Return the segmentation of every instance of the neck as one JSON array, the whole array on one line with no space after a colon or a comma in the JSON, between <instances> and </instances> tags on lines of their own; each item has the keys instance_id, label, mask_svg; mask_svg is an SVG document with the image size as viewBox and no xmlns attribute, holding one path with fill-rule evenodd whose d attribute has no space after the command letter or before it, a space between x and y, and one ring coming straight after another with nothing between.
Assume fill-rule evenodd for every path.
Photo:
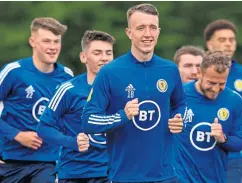
<instances>
[{"instance_id":1,"label":"neck","mask_svg":"<svg viewBox=\"0 0 242 183\"><path fill-rule=\"evenodd\" d=\"M204 95L204 94L200 86L200 80L199 80L195 82L195 88L197 92L203 95Z\"/></svg>"},{"instance_id":2,"label":"neck","mask_svg":"<svg viewBox=\"0 0 242 183\"><path fill-rule=\"evenodd\" d=\"M54 64L47 64L42 61L35 55L33 55L33 63L36 68L40 71L44 73L50 73L54 71Z\"/></svg>"},{"instance_id":3,"label":"neck","mask_svg":"<svg viewBox=\"0 0 242 183\"><path fill-rule=\"evenodd\" d=\"M148 61L152 58L153 54L153 51L148 53L145 53L138 50L133 46L131 48L131 52L132 54L138 61L143 62Z\"/></svg>"},{"instance_id":4,"label":"neck","mask_svg":"<svg viewBox=\"0 0 242 183\"><path fill-rule=\"evenodd\" d=\"M91 72L88 72L87 70L87 81L89 85L92 85L96 76L96 75Z\"/></svg>"}]
</instances>

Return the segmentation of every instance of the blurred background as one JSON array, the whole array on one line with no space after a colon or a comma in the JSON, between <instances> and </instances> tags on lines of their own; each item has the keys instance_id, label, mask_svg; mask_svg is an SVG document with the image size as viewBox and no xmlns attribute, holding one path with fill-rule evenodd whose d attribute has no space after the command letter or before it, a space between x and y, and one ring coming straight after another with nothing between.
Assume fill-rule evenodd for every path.
<instances>
[{"instance_id":1,"label":"blurred background","mask_svg":"<svg viewBox=\"0 0 242 183\"><path fill-rule=\"evenodd\" d=\"M80 41L82 36L87 29L94 29L108 32L115 37L117 41L114 47L115 58L126 52L130 49L130 42L124 31L127 25L126 20L126 11L130 6L145 2L121 2L99 1L93 2L55 2L0 2L0 67L9 62L22 58L30 56L33 52L28 44L28 39L30 35L29 27L32 20L36 17L51 17L55 18L68 26L68 31L64 36L62 42L62 51L59 58L59 62L69 67L74 71L75 75L79 74L85 71L85 66L79 62L79 54L81 50ZM242 33L239 33L242 29L241 19L242 15L242 2L193 2L189 1L185 2L176 1L160 2L154 2L148 1L156 6L160 14L160 23L161 31L158 43L156 47L155 53L161 57L172 60L176 50L183 45L195 45L204 47L205 43L203 39L203 31L207 24L217 19L227 19L233 22L238 27L237 44L238 44L235 59L242 63Z\"/></svg>"}]
</instances>

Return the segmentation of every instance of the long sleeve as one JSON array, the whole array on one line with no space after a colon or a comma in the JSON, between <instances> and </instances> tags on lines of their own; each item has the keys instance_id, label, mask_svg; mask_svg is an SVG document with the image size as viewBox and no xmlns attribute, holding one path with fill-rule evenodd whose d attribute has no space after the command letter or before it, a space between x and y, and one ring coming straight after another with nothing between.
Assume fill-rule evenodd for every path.
<instances>
[{"instance_id":1,"label":"long sleeve","mask_svg":"<svg viewBox=\"0 0 242 183\"><path fill-rule=\"evenodd\" d=\"M176 76L177 80L176 85L172 93L171 98L171 112L172 116L177 115L175 114L180 113L182 115L184 114L186 106L186 102L185 95L183 88L182 83L178 69L176 67Z\"/></svg>"},{"instance_id":2,"label":"long sleeve","mask_svg":"<svg viewBox=\"0 0 242 183\"><path fill-rule=\"evenodd\" d=\"M1 113L4 109L4 101L7 96L8 96L12 89L12 86L14 86L14 82L16 81L16 77L14 71L16 71L17 68L21 68L20 67L19 63L15 62L7 65L6 66L0 73L0 93L1 109ZM2 116L0 113L1 118L0 119L0 130L1 134L8 138L8 139L13 140L16 135L21 131L13 127L9 124L3 119L2 120Z\"/></svg>"},{"instance_id":3,"label":"long sleeve","mask_svg":"<svg viewBox=\"0 0 242 183\"><path fill-rule=\"evenodd\" d=\"M223 144L220 144L221 147L228 151L233 152L238 152L242 150L242 113L241 106L238 104L236 108L236 111L234 115L233 126L233 133L229 134L226 134L228 138L227 142ZM242 100L240 100L242 98L237 98L239 99L235 102L241 103ZM239 101L241 101L241 102L238 102Z\"/></svg>"},{"instance_id":4,"label":"long sleeve","mask_svg":"<svg viewBox=\"0 0 242 183\"><path fill-rule=\"evenodd\" d=\"M110 88L108 77L108 72L107 74L105 68L104 68L99 71L99 72L96 78L86 104L83 111L82 118L82 122L83 120L82 126L84 130L84 132L89 133L99 133L111 131L117 128L130 121L127 117L123 109L121 109L114 114L108 115L107 116L106 111L108 107L110 99Z\"/></svg>"},{"instance_id":5,"label":"long sleeve","mask_svg":"<svg viewBox=\"0 0 242 183\"><path fill-rule=\"evenodd\" d=\"M40 119L40 123L38 124L37 131L38 134L45 142L59 146L61 146L77 150L78 152L77 137L73 137L69 136L63 134L61 126L63 118L62 118L69 109L70 107L70 101L66 92L74 86L71 83L67 82L60 86L53 96L45 110Z\"/></svg>"}]
</instances>

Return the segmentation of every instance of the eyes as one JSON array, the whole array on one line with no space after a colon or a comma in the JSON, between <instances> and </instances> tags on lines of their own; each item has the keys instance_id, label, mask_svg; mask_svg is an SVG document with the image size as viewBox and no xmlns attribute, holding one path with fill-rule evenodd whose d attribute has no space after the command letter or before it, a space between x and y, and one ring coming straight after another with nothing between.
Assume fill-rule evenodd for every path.
<instances>
[{"instance_id":1,"label":"eyes","mask_svg":"<svg viewBox=\"0 0 242 183\"><path fill-rule=\"evenodd\" d=\"M107 56L112 56L113 55L113 51L111 50L105 51L99 50L95 50L92 52L95 56L99 56L103 54L104 51Z\"/></svg>"},{"instance_id":2,"label":"eyes","mask_svg":"<svg viewBox=\"0 0 242 183\"><path fill-rule=\"evenodd\" d=\"M136 26L136 30L141 31L146 30L144 29L148 26L142 25L137 27ZM151 30L156 30L159 28L155 25L151 25L147 27Z\"/></svg>"},{"instance_id":3,"label":"eyes","mask_svg":"<svg viewBox=\"0 0 242 183\"><path fill-rule=\"evenodd\" d=\"M229 41L231 43L237 42L236 41L236 39L232 37L233 38L226 38L222 37L217 40L221 43L226 43L224 42Z\"/></svg>"},{"instance_id":4,"label":"eyes","mask_svg":"<svg viewBox=\"0 0 242 183\"><path fill-rule=\"evenodd\" d=\"M46 44L50 44L52 42L56 43L54 44L59 44L61 42L60 39L54 40L47 39L43 39L42 42Z\"/></svg>"}]
</instances>

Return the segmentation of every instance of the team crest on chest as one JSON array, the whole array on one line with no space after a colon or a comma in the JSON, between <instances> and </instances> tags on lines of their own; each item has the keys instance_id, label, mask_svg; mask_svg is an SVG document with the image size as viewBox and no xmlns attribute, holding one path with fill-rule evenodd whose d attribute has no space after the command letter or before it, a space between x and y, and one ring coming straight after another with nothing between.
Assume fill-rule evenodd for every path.
<instances>
[{"instance_id":1,"label":"team crest on chest","mask_svg":"<svg viewBox=\"0 0 242 183\"><path fill-rule=\"evenodd\" d=\"M242 80L241 79L237 79L236 81L235 79L234 85L235 89L240 92L242 91Z\"/></svg>"},{"instance_id":2,"label":"team crest on chest","mask_svg":"<svg viewBox=\"0 0 242 183\"><path fill-rule=\"evenodd\" d=\"M166 92L168 88L168 84L167 84L166 80L162 79L160 79L158 80L156 85L158 90L163 93L164 92Z\"/></svg>"},{"instance_id":3,"label":"team crest on chest","mask_svg":"<svg viewBox=\"0 0 242 183\"><path fill-rule=\"evenodd\" d=\"M228 109L226 108L220 108L217 113L218 118L222 121L226 121L229 117L230 114Z\"/></svg>"},{"instance_id":4,"label":"team crest on chest","mask_svg":"<svg viewBox=\"0 0 242 183\"><path fill-rule=\"evenodd\" d=\"M126 91L128 95L127 94L127 98L134 98L135 91L136 89L132 86L134 85L130 84L125 88L125 92Z\"/></svg>"}]
</instances>

